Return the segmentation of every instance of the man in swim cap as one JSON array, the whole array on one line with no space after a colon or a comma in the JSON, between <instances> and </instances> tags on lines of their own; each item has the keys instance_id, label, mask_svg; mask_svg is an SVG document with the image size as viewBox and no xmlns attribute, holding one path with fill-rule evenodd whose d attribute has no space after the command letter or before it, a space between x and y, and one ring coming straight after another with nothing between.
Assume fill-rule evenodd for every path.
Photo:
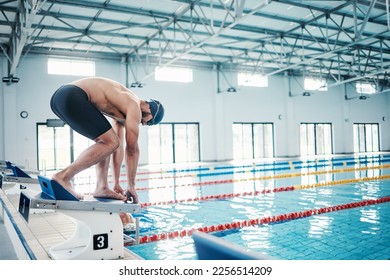
<instances>
[{"instance_id":1,"label":"man in swim cap","mask_svg":"<svg viewBox=\"0 0 390 280\"><path fill-rule=\"evenodd\" d=\"M96 142L82 152L77 159L68 166L51 177L78 198L82 199L82 196L76 193L73 188L71 182L75 175L96 164L97 185L93 194L94 198L107 198L127 201L131 197L134 203L138 203L138 196L135 189L135 179L137 170L139 155L138 139L139 133L139 125L156 125L164 118L164 108L160 102L152 99L147 101L139 99L136 95L120 83L109 79L96 77L90 77L74 81L59 88L52 96L50 105L54 113L74 130L84 136ZM128 185L125 191L117 184L112 191L108 185L108 172L110 161L110 156L120 147L122 136L126 145L124 151L127 170L127 179ZM121 159L117 160L113 157L115 167L120 169ZM104 116L111 117L114 121L113 127Z\"/></svg>"}]
</instances>

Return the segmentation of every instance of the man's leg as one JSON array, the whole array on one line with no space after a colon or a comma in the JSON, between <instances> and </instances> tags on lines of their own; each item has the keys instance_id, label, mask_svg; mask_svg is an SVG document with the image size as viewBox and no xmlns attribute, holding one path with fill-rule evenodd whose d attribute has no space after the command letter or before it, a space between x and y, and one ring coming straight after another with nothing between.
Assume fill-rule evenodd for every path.
<instances>
[{"instance_id":1,"label":"man's leg","mask_svg":"<svg viewBox=\"0 0 390 280\"><path fill-rule=\"evenodd\" d=\"M56 181L64 187L70 192L80 198L82 197L74 191L72 187L71 181L75 175L84 170L106 159L114 150L118 148L119 144L119 140L116 134L113 129L111 129L94 139L95 143L80 154L78 158L66 168L53 175L52 179Z\"/></svg>"},{"instance_id":2,"label":"man's leg","mask_svg":"<svg viewBox=\"0 0 390 280\"><path fill-rule=\"evenodd\" d=\"M108 181L107 176L108 178L108 171L110 163L110 156L109 154L106 158L96 164L97 185L95 191L92 195L96 198L105 198L122 200L125 199L125 196L114 191L109 188Z\"/></svg>"}]
</instances>

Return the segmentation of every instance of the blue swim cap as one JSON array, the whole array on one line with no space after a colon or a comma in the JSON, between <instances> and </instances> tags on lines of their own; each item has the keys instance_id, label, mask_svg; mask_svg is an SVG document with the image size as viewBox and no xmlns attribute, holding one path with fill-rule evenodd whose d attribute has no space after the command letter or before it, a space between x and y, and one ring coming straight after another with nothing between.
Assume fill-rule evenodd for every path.
<instances>
[{"instance_id":1,"label":"blue swim cap","mask_svg":"<svg viewBox=\"0 0 390 280\"><path fill-rule=\"evenodd\" d=\"M151 113L153 117L150 121L147 122L147 125L154 125L160 123L164 116L164 111L165 111L163 106L159 101L152 99L151 99L146 102L149 104L149 105Z\"/></svg>"}]
</instances>

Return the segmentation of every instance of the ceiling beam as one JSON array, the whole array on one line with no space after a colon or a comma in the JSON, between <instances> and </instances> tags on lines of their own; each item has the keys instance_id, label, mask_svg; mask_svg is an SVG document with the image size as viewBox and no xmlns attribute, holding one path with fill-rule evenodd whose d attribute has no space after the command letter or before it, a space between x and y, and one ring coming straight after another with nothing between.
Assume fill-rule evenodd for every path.
<instances>
[{"instance_id":1,"label":"ceiling beam","mask_svg":"<svg viewBox=\"0 0 390 280\"><path fill-rule=\"evenodd\" d=\"M28 8L28 4L26 0L18 0L18 7L16 15L16 23L15 27L12 32L10 45L9 52L9 56L11 60L8 71L8 76L12 77L15 75L17 66L18 66L24 48L31 33L31 26L35 16L40 7L45 1L37 0L31 0L32 6Z\"/></svg>"}]
</instances>

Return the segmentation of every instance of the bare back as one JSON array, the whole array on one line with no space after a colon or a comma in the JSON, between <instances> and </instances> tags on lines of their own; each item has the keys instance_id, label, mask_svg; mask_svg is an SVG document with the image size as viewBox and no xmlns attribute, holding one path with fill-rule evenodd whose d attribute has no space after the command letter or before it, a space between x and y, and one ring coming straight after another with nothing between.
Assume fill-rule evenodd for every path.
<instances>
[{"instance_id":1,"label":"bare back","mask_svg":"<svg viewBox=\"0 0 390 280\"><path fill-rule=\"evenodd\" d=\"M90 102L96 106L102 113L109 116L122 123L127 119L129 114L133 117L140 120L141 119L140 100L134 93L119 83L110 79L94 77L77 80L71 83L72 84L77 86L84 90L88 95Z\"/></svg>"}]
</instances>

